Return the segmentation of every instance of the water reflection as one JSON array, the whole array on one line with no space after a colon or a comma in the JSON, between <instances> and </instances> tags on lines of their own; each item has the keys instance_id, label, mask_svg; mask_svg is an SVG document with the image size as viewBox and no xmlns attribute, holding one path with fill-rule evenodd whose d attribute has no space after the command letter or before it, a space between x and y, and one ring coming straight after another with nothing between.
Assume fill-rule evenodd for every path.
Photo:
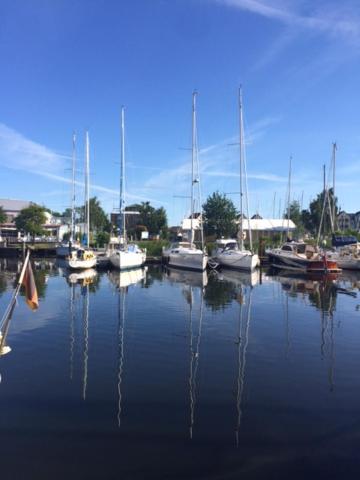
<instances>
[{"instance_id":1,"label":"water reflection","mask_svg":"<svg viewBox=\"0 0 360 480\"><path fill-rule=\"evenodd\" d=\"M110 281L113 283L118 291L117 315L118 325L118 347L117 390L118 397L117 420L117 424L120 429L121 424L122 404L122 381L124 366L125 336L126 318L127 314L126 307L126 297L130 287L140 283L143 285L146 281L147 267L123 271L112 270L108 273Z\"/></svg>"},{"instance_id":2,"label":"water reflection","mask_svg":"<svg viewBox=\"0 0 360 480\"><path fill-rule=\"evenodd\" d=\"M209 277L209 281L205 293L205 299L206 305L216 312L217 311L222 310L230 306L233 301L238 301L242 294L242 290L244 286L254 286L260 281L259 272L245 272L226 270L219 272L213 271Z\"/></svg>"},{"instance_id":3,"label":"water reflection","mask_svg":"<svg viewBox=\"0 0 360 480\"><path fill-rule=\"evenodd\" d=\"M208 283L208 274L206 270L202 272L198 271L189 271L173 268L167 267L163 269L165 278L170 281L170 283L174 282L175 283L181 283L195 287L199 287L204 288Z\"/></svg>"},{"instance_id":4,"label":"water reflection","mask_svg":"<svg viewBox=\"0 0 360 480\"><path fill-rule=\"evenodd\" d=\"M189 307L189 348L190 352L189 373L189 392L190 414L189 436L191 440L193 437L193 431L195 419L195 411L197 396L197 378L200 355L200 346L202 329L203 313L203 293L202 289L194 289L193 285L189 285L183 291L184 296ZM200 296L200 303L198 315L198 319L194 318L194 305L196 305L196 301L195 296L197 292Z\"/></svg>"},{"instance_id":5,"label":"water reflection","mask_svg":"<svg viewBox=\"0 0 360 480\"><path fill-rule=\"evenodd\" d=\"M72 464L88 478L101 478L105 461L110 471L134 479L146 478L151 469L154 478L167 478L171 472L178 478L285 478L277 473L285 471L294 479L300 463L323 466L338 452L356 461L349 447L356 435L356 416L360 383L357 373L360 330L359 314L355 310L360 278L351 272L336 278L303 278L290 275L263 276L262 283L257 276L228 271L206 275L156 267L128 271L92 272L73 278L60 268L39 266L44 269L40 280L45 284L41 309L37 315L14 315L8 339L17 354L4 357L0 366L10 380L1 386L0 404L6 414L0 418L0 435L12 458L20 453L31 477L35 476L31 458L41 447L45 465L40 464L42 479L52 467L56 478L73 477L67 466ZM7 286L0 302L2 309L6 305L17 270L17 261L9 271L0 270L0 281ZM3 476L10 479L11 462L4 459ZM67 452L81 447L84 456L70 456ZM98 465L95 460L99 451L103 452ZM17 433L13 440L8 435L9 430ZM64 452L65 458L58 459L58 451Z\"/></svg>"},{"instance_id":6,"label":"water reflection","mask_svg":"<svg viewBox=\"0 0 360 480\"><path fill-rule=\"evenodd\" d=\"M237 373L237 388L236 399L237 419L235 431L236 446L239 447L239 434L242 415L242 401L245 379L246 355L249 339L250 322L251 318L252 295L253 289L251 288L242 287L240 295L238 299L239 304L238 331L236 342L238 349L238 354L237 358L238 364Z\"/></svg>"}]
</instances>

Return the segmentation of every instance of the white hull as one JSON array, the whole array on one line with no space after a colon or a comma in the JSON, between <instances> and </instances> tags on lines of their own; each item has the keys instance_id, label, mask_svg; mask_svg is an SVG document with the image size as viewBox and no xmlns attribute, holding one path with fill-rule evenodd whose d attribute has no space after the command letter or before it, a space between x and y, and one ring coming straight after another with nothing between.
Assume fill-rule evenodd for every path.
<instances>
[{"instance_id":1,"label":"white hull","mask_svg":"<svg viewBox=\"0 0 360 480\"><path fill-rule=\"evenodd\" d=\"M119 288L124 288L135 284L140 282L146 278L146 267L144 268L140 268L124 271L117 272L113 270L109 273L109 277L112 282Z\"/></svg>"},{"instance_id":2,"label":"white hull","mask_svg":"<svg viewBox=\"0 0 360 480\"><path fill-rule=\"evenodd\" d=\"M145 264L146 258L146 253L142 252L117 251L116 251L110 255L110 261L113 267L122 270L140 267Z\"/></svg>"},{"instance_id":3,"label":"white hull","mask_svg":"<svg viewBox=\"0 0 360 480\"><path fill-rule=\"evenodd\" d=\"M74 270L81 270L88 269L92 268L96 266L96 257L84 260L80 259L68 259L67 262L67 267Z\"/></svg>"},{"instance_id":4,"label":"white hull","mask_svg":"<svg viewBox=\"0 0 360 480\"><path fill-rule=\"evenodd\" d=\"M360 270L360 259L356 258L352 258L348 259L339 257L337 260L337 261L339 268L353 270Z\"/></svg>"},{"instance_id":5,"label":"white hull","mask_svg":"<svg viewBox=\"0 0 360 480\"><path fill-rule=\"evenodd\" d=\"M208 257L205 253L200 250L194 249L178 249L178 250L170 252L168 256L168 265L170 266L192 270L198 270L202 271L206 269Z\"/></svg>"},{"instance_id":6,"label":"white hull","mask_svg":"<svg viewBox=\"0 0 360 480\"><path fill-rule=\"evenodd\" d=\"M83 281L88 281L86 282L92 283L93 279L97 276L97 273L95 269L90 269L88 270L84 270L79 273L74 272L70 274L68 278L70 283L74 284L75 283Z\"/></svg>"},{"instance_id":7,"label":"white hull","mask_svg":"<svg viewBox=\"0 0 360 480\"><path fill-rule=\"evenodd\" d=\"M356 256L350 253L351 254L345 254L334 252L336 253L328 253L326 257L337 262L339 268L343 269L354 270L360 270L360 259L356 254Z\"/></svg>"},{"instance_id":8,"label":"white hull","mask_svg":"<svg viewBox=\"0 0 360 480\"><path fill-rule=\"evenodd\" d=\"M255 269L259 264L259 258L257 254L253 254L249 251L233 250L228 250L218 254L214 258L215 261L219 263L219 265L231 268L246 270L250 271Z\"/></svg>"}]
</instances>

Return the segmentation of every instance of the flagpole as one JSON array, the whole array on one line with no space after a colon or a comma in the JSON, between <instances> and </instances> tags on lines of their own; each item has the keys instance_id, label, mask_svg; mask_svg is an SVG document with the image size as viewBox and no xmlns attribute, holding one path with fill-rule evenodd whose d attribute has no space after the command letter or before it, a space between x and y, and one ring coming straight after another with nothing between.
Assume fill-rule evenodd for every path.
<instances>
[{"instance_id":1,"label":"flagpole","mask_svg":"<svg viewBox=\"0 0 360 480\"><path fill-rule=\"evenodd\" d=\"M1 321L0 328L0 356L4 348L7 335L9 328L11 318L14 308L17 297L19 293L20 289L30 257L30 250L28 250L18 282L15 290L14 291L10 301L5 311Z\"/></svg>"}]
</instances>

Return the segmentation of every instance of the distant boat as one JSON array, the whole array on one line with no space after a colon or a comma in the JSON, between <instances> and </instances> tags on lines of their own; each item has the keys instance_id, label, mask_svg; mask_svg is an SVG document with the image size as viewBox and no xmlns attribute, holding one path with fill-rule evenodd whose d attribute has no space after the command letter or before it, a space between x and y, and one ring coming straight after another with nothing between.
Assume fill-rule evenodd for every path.
<instances>
[{"instance_id":1,"label":"distant boat","mask_svg":"<svg viewBox=\"0 0 360 480\"><path fill-rule=\"evenodd\" d=\"M85 165L85 204L84 213L86 229L85 234L85 247L81 247L71 250L66 259L67 268L78 270L93 268L96 265L97 259L94 253L89 247L90 241L90 212L89 189L89 137L88 132L86 132Z\"/></svg>"},{"instance_id":2,"label":"distant boat","mask_svg":"<svg viewBox=\"0 0 360 480\"><path fill-rule=\"evenodd\" d=\"M244 180L245 178L245 194L247 210L247 216L249 220L249 203L248 199L246 171L244 152L245 148L243 123L242 100L242 91L239 87L239 115L240 137L240 205L239 240L231 239L221 239L216 241L216 248L213 256L212 261L222 266L244 270L254 270L260 264L258 255L252 252L252 241L250 224L248 230L250 250L244 248L244 240L246 237L246 231L243 227L243 221L244 217L243 212Z\"/></svg>"},{"instance_id":3,"label":"distant boat","mask_svg":"<svg viewBox=\"0 0 360 480\"><path fill-rule=\"evenodd\" d=\"M121 164L120 187L120 205L119 203L120 235L119 244L116 249L109 253L109 258L112 266L121 270L135 268L142 266L146 260L146 252L141 249L135 244L128 244L126 232L126 214L131 212L126 212L125 207L125 132L124 107L122 107L121 112Z\"/></svg>"},{"instance_id":4,"label":"distant boat","mask_svg":"<svg viewBox=\"0 0 360 480\"><path fill-rule=\"evenodd\" d=\"M192 102L192 159L191 182L191 214L190 218L191 228L190 240L187 244L182 242L177 246L166 251L165 255L168 260L169 266L184 268L190 270L198 270L202 271L206 269L208 257L204 250L204 246L202 226L202 218L200 213L201 248L202 249L196 248L194 241L194 188L195 184L199 184L199 174L196 179L194 170L195 168L195 160L198 168L198 163L196 119L196 97L197 93L193 91Z\"/></svg>"},{"instance_id":5,"label":"distant boat","mask_svg":"<svg viewBox=\"0 0 360 480\"><path fill-rule=\"evenodd\" d=\"M72 251L77 249L81 245L75 241L75 179L75 175L76 153L75 145L76 141L76 136L73 132L72 151L72 178L71 201L71 219L70 234L69 241L61 243L56 249L56 256L60 258L66 258Z\"/></svg>"},{"instance_id":6,"label":"distant boat","mask_svg":"<svg viewBox=\"0 0 360 480\"><path fill-rule=\"evenodd\" d=\"M267 251L270 263L273 267L278 268L308 273L328 273L341 271L339 270L337 262L329 258L315 247L304 242L288 241L283 244L280 248L271 249Z\"/></svg>"}]
</instances>

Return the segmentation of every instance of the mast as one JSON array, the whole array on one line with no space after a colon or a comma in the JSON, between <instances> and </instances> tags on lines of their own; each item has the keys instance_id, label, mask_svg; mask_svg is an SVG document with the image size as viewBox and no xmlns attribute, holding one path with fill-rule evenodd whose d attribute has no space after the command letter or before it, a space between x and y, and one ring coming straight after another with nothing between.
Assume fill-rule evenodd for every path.
<instances>
[{"instance_id":1,"label":"mast","mask_svg":"<svg viewBox=\"0 0 360 480\"><path fill-rule=\"evenodd\" d=\"M336 230L336 206L335 187L335 183L336 163L336 155L337 145L335 141L333 144L333 191L333 222L334 234Z\"/></svg>"},{"instance_id":2,"label":"mast","mask_svg":"<svg viewBox=\"0 0 360 480\"><path fill-rule=\"evenodd\" d=\"M194 187L196 180L194 177L194 166L196 154L196 101L197 93L195 90L192 95L192 151L192 155L191 178L191 233L190 242L191 248L193 248L194 234L193 220L194 214Z\"/></svg>"},{"instance_id":3,"label":"mast","mask_svg":"<svg viewBox=\"0 0 360 480\"><path fill-rule=\"evenodd\" d=\"M239 99L238 97L239 105L239 126L240 148L240 226L240 249L242 250L244 249L243 232L243 123L242 100L242 88L240 85L239 90Z\"/></svg>"},{"instance_id":4,"label":"mast","mask_svg":"<svg viewBox=\"0 0 360 480\"><path fill-rule=\"evenodd\" d=\"M86 135L85 156L85 210L86 232L86 245L89 249L90 239L90 210L89 187L89 155L90 157L89 150L89 133L90 132L86 131Z\"/></svg>"},{"instance_id":5,"label":"mast","mask_svg":"<svg viewBox=\"0 0 360 480\"><path fill-rule=\"evenodd\" d=\"M120 181L120 193L119 214L120 222L119 220L120 232L120 240L122 234L123 242L126 243L126 223L125 218L126 220L125 214L126 216L125 209L125 117L125 109L123 105L121 108L121 158Z\"/></svg>"},{"instance_id":6,"label":"mast","mask_svg":"<svg viewBox=\"0 0 360 480\"><path fill-rule=\"evenodd\" d=\"M292 160L292 156L290 156L289 163L289 168L288 185L288 189L287 208L287 237L289 237L290 223L290 208L291 188L291 176Z\"/></svg>"},{"instance_id":7,"label":"mast","mask_svg":"<svg viewBox=\"0 0 360 480\"><path fill-rule=\"evenodd\" d=\"M72 144L72 188L71 209L71 220L70 241L73 242L74 240L76 235L75 234L75 174L76 152L75 146L76 142L76 135L74 131L73 133Z\"/></svg>"}]
</instances>

